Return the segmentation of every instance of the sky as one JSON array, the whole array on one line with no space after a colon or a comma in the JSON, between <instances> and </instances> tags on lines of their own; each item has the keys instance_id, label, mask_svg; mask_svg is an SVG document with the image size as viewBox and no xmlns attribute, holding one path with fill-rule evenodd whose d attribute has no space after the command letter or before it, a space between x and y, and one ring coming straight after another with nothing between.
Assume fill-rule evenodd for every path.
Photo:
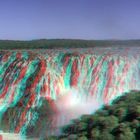
<instances>
[{"instance_id":1,"label":"sky","mask_svg":"<svg viewBox=\"0 0 140 140\"><path fill-rule=\"evenodd\" d=\"M140 39L140 0L0 0L0 39L17 40L47 39L86 39L90 40L93 39Z\"/></svg>"}]
</instances>

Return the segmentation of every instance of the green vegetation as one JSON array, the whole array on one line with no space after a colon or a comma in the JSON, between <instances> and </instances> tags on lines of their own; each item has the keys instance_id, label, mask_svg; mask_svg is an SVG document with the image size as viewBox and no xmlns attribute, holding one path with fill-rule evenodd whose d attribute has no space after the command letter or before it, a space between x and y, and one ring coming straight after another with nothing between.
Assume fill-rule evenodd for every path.
<instances>
[{"instance_id":1,"label":"green vegetation","mask_svg":"<svg viewBox=\"0 0 140 140\"><path fill-rule=\"evenodd\" d=\"M108 106L107 105L102 108L91 115L84 115L80 118L72 121L72 123L66 126L62 129L62 135L58 137L53 137L47 139L50 140L56 140L54 139L63 140L140 140L140 92L135 91L131 91L131 92L120 97L113 101L112 105Z\"/></svg>"},{"instance_id":2,"label":"green vegetation","mask_svg":"<svg viewBox=\"0 0 140 140\"><path fill-rule=\"evenodd\" d=\"M139 46L140 44L140 40L81 40L63 39L48 39L50 40L45 39L41 39L41 40L22 41L20 41L4 40L0 40L0 49L45 49L64 48L85 48L99 46L105 47L112 46Z\"/></svg>"}]
</instances>

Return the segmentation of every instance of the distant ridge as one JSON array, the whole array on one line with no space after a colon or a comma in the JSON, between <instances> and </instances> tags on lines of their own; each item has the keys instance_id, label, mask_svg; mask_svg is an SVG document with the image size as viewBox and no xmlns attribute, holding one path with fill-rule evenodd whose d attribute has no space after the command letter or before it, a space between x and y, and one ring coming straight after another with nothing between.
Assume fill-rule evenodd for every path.
<instances>
[{"instance_id":1,"label":"distant ridge","mask_svg":"<svg viewBox=\"0 0 140 140\"><path fill-rule=\"evenodd\" d=\"M63 48L84 48L101 47L108 47L113 46L111 47L120 46L118 47L127 46L131 47L136 46L140 46L140 39L134 40L89 40L71 39L41 39L37 40L24 41L12 40L0 40L0 49L46 49Z\"/></svg>"}]
</instances>

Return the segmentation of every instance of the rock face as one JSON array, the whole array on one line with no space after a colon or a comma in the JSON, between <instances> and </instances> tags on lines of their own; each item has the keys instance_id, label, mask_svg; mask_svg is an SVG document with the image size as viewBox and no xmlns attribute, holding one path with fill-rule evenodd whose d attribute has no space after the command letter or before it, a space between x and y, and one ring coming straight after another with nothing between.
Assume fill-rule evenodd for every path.
<instances>
[{"instance_id":1,"label":"rock face","mask_svg":"<svg viewBox=\"0 0 140 140\"><path fill-rule=\"evenodd\" d=\"M96 48L92 49L69 49L34 51L6 51L0 52L0 118L1 124L0 129L10 132L20 133L23 135L31 135L30 132L35 132L34 135L42 137L42 136L46 135L46 130L48 133L58 125L59 116L62 121L64 115L64 122L68 122L67 119L75 117L74 114L78 115L82 115L83 113L90 113L96 109L102 104L109 104L114 99L130 89L140 89L140 73L139 75L140 67L139 68L140 60L140 49L137 48L135 53L131 48L122 48L121 50L118 48L113 49L109 48ZM122 121L126 112L121 108L115 111ZM78 124L76 130L83 131L87 126L84 124ZM73 96L71 101L71 96L65 96L66 94L71 95L78 95L75 97ZM104 127L109 121L100 120L104 122ZM136 112L130 114L132 116L137 116ZM129 111L133 112L133 106ZM100 112L103 114L108 112ZM50 125L52 129L48 129ZM61 98L59 103L59 96ZM96 100L97 104L94 104ZM84 111L88 109L88 112Z\"/></svg>"}]
</instances>

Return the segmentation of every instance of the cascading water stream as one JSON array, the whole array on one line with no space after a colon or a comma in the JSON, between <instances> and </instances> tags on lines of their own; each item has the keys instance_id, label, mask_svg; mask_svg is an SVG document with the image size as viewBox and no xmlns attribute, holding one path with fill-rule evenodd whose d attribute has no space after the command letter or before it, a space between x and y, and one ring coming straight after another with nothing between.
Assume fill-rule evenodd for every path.
<instances>
[{"instance_id":1,"label":"cascading water stream","mask_svg":"<svg viewBox=\"0 0 140 140\"><path fill-rule=\"evenodd\" d=\"M26 134L26 131L29 125L34 125L37 120L39 115L36 111L31 111L37 107L41 107L44 99L49 102L56 115L51 118L56 118L58 117L57 121L65 116L66 121L68 124L69 118L75 117L80 114L86 113L90 113L96 109L103 104L108 104L123 93L128 91L132 89L140 89L140 84L139 80L140 74L140 57L139 55L140 49L138 49L134 52L131 48L118 49L110 50L110 48L106 48L102 49L94 48L96 49L84 49L79 51L75 49L73 50L45 50L39 52L29 51L4 51L0 53L0 118L3 118L4 114L9 108L13 108L17 106L21 108L17 114L18 114L13 121L6 123L10 123L8 131L12 131L16 133ZM80 107L83 109L78 112ZM54 125L58 124L55 120ZM68 113L64 111L69 110ZM54 102L51 104L52 99Z\"/></svg>"}]
</instances>

